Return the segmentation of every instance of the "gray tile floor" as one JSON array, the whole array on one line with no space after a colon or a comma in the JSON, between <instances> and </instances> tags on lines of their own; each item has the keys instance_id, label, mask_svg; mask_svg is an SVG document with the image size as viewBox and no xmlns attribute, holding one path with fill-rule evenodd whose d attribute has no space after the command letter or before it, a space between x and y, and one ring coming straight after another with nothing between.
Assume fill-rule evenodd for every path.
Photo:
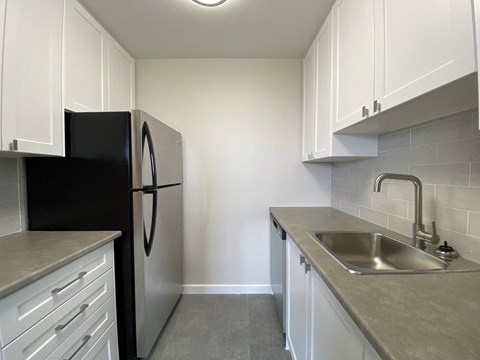
<instances>
[{"instance_id":1,"label":"gray tile floor","mask_svg":"<svg viewBox=\"0 0 480 360\"><path fill-rule=\"evenodd\" d=\"M152 353L151 360L243 360L291 360L289 352L284 350L283 337L279 322L275 313L272 296L268 295L184 295L181 300Z\"/></svg>"}]
</instances>

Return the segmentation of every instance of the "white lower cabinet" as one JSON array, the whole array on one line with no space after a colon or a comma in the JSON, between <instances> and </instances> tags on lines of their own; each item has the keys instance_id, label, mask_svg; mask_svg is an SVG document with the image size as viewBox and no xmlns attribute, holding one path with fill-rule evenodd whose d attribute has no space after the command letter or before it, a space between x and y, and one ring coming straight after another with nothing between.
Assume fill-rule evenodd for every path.
<instances>
[{"instance_id":1,"label":"white lower cabinet","mask_svg":"<svg viewBox=\"0 0 480 360\"><path fill-rule=\"evenodd\" d=\"M88 354L91 350L96 348L96 344L102 337L102 336L114 322L115 316L115 304L112 298L110 299L88 319L61 345L47 358L47 360L68 359L89 359ZM98 353L98 349L93 351Z\"/></svg>"},{"instance_id":2,"label":"white lower cabinet","mask_svg":"<svg viewBox=\"0 0 480 360\"><path fill-rule=\"evenodd\" d=\"M316 271L312 269L308 261L289 236L287 236L287 342L293 360L381 360L379 356L332 293Z\"/></svg>"},{"instance_id":3,"label":"white lower cabinet","mask_svg":"<svg viewBox=\"0 0 480 360\"><path fill-rule=\"evenodd\" d=\"M78 259L1 300L0 301L0 360L23 360L68 359L118 359L116 325L113 252L113 244L110 243ZM107 351L110 357L94 355L104 353Z\"/></svg>"},{"instance_id":4,"label":"white lower cabinet","mask_svg":"<svg viewBox=\"0 0 480 360\"><path fill-rule=\"evenodd\" d=\"M364 343L364 336L356 326L348 315L338 302L317 273L313 270L311 274L310 315L310 352L311 356L308 358L318 360L324 359L335 360L361 360Z\"/></svg>"},{"instance_id":5,"label":"white lower cabinet","mask_svg":"<svg viewBox=\"0 0 480 360\"><path fill-rule=\"evenodd\" d=\"M380 356L378 354L373 348L371 344L365 339L364 358L363 360L382 360Z\"/></svg>"},{"instance_id":6,"label":"white lower cabinet","mask_svg":"<svg viewBox=\"0 0 480 360\"><path fill-rule=\"evenodd\" d=\"M304 262L302 265L301 260L305 259L289 237L287 237L287 279L287 313L289 314L287 318L287 340L293 360L307 359L307 305L309 281L310 278L304 268Z\"/></svg>"},{"instance_id":7,"label":"white lower cabinet","mask_svg":"<svg viewBox=\"0 0 480 360\"><path fill-rule=\"evenodd\" d=\"M85 360L114 360L118 359L118 347L116 333L116 327L114 323L109 328L82 359Z\"/></svg>"}]
</instances>

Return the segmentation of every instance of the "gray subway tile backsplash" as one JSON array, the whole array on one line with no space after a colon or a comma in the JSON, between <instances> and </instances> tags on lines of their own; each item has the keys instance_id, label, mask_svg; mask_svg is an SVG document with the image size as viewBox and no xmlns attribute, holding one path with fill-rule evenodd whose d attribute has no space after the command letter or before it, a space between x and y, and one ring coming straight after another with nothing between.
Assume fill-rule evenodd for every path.
<instances>
[{"instance_id":1,"label":"gray subway tile backsplash","mask_svg":"<svg viewBox=\"0 0 480 360\"><path fill-rule=\"evenodd\" d=\"M18 160L15 158L0 158L0 236L17 232L21 230L20 200L19 191L20 186L19 181L19 175Z\"/></svg>"},{"instance_id":2,"label":"gray subway tile backsplash","mask_svg":"<svg viewBox=\"0 0 480 360\"><path fill-rule=\"evenodd\" d=\"M379 138L378 145L378 151L385 151L404 148L409 148L411 144L410 145L411 134L409 130L399 130L401 131L396 131L385 135L381 138Z\"/></svg>"},{"instance_id":3,"label":"gray subway tile backsplash","mask_svg":"<svg viewBox=\"0 0 480 360\"><path fill-rule=\"evenodd\" d=\"M17 232L21 230L21 221L20 216L15 216L13 217L0 219L0 236L2 236L10 234Z\"/></svg>"},{"instance_id":4,"label":"gray subway tile backsplash","mask_svg":"<svg viewBox=\"0 0 480 360\"><path fill-rule=\"evenodd\" d=\"M467 161L470 162L480 162L480 138L473 138L471 139L467 139L447 142L438 144L438 157L437 162L442 163L458 163Z\"/></svg>"},{"instance_id":5,"label":"gray subway tile backsplash","mask_svg":"<svg viewBox=\"0 0 480 360\"><path fill-rule=\"evenodd\" d=\"M413 197L413 185L396 181L384 181L381 193L373 194L373 182L376 176L383 172L409 173L418 176L424 185L424 222L429 230L431 221L436 221L439 235L454 246L465 257L480 263L480 132L478 128L478 108L404 130L381 135L379 139L379 157L333 164L332 199L332 206L366 220L388 228L407 236L411 236L414 214ZM371 198L371 205L366 201ZM336 188L345 192L335 191Z\"/></svg>"},{"instance_id":6,"label":"gray subway tile backsplash","mask_svg":"<svg viewBox=\"0 0 480 360\"><path fill-rule=\"evenodd\" d=\"M469 212L468 230L468 234L475 236L480 237L480 213L478 212Z\"/></svg>"},{"instance_id":7,"label":"gray subway tile backsplash","mask_svg":"<svg viewBox=\"0 0 480 360\"><path fill-rule=\"evenodd\" d=\"M376 193L373 197L373 209L395 215L401 216L407 218L407 201L401 200L397 200L386 197L380 196L379 197Z\"/></svg>"},{"instance_id":8,"label":"gray subway tile backsplash","mask_svg":"<svg viewBox=\"0 0 480 360\"><path fill-rule=\"evenodd\" d=\"M417 165L413 165L409 166L409 173L415 175L421 179L424 184L435 184L450 185L465 186L469 185L470 165L469 163L455 163L453 164L439 164Z\"/></svg>"},{"instance_id":9,"label":"gray subway tile backsplash","mask_svg":"<svg viewBox=\"0 0 480 360\"><path fill-rule=\"evenodd\" d=\"M429 144L427 145L423 145L400 149L392 150L390 153L390 158L389 158L391 162L403 163L407 165L412 164L431 164L436 162L437 158L437 144Z\"/></svg>"},{"instance_id":10,"label":"gray subway tile backsplash","mask_svg":"<svg viewBox=\"0 0 480 360\"><path fill-rule=\"evenodd\" d=\"M416 127L411 129L411 134L412 146L434 143L441 143L447 141L465 139L472 137L472 112L465 112L458 115L430 123L426 125Z\"/></svg>"},{"instance_id":11,"label":"gray subway tile backsplash","mask_svg":"<svg viewBox=\"0 0 480 360\"><path fill-rule=\"evenodd\" d=\"M413 188L414 190L413 184L404 182L400 182L396 181L398 182L393 182L389 183L388 192L388 197L392 199L411 201L415 200L414 199L414 193ZM435 189L433 185L425 185L424 183L423 190L423 195L424 203L434 203L434 197Z\"/></svg>"},{"instance_id":12,"label":"gray subway tile backsplash","mask_svg":"<svg viewBox=\"0 0 480 360\"><path fill-rule=\"evenodd\" d=\"M436 204L439 206L448 207L467 210L474 211L480 211L480 188L474 187L466 187L444 186L436 186Z\"/></svg>"},{"instance_id":13,"label":"gray subway tile backsplash","mask_svg":"<svg viewBox=\"0 0 480 360\"><path fill-rule=\"evenodd\" d=\"M5 201L0 202L0 219L3 218L10 218L18 216L20 212L19 203L18 199L15 200Z\"/></svg>"},{"instance_id":14,"label":"gray subway tile backsplash","mask_svg":"<svg viewBox=\"0 0 480 360\"><path fill-rule=\"evenodd\" d=\"M377 211L367 207L360 207L360 218L376 224L380 226L387 227L388 225L388 214L384 212Z\"/></svg>"},{"instance_id":15,"label":"gray subway tile backsplash","mask_svg":"<svg viewBox=\"0 0 480 360\"><path fill-rule=\"evenodd\" d=\"M480 186L480 163L471 163L470 171L471 169L470 176L470 186Z\"/></svg>"}]
</instances>

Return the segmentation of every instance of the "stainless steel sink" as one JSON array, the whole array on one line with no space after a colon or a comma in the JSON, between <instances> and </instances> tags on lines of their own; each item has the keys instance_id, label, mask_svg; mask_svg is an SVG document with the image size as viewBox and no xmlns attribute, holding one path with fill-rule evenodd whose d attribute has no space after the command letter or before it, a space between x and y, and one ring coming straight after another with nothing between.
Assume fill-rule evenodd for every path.
<instances>
[{"instance_id":1,"label":"stainless steel sink","mask_svg":"<svg viewBox=\"0 0 480 360\"><path fill-rule=\"evenodd\" d=\"M377 274L435 272L445 270L449 267L448 263L424 251L379 233L341 232L310 232L309 235L323 247L328 252L346 269L350 272L356 274Z\"/></svg>"}]
</instances>

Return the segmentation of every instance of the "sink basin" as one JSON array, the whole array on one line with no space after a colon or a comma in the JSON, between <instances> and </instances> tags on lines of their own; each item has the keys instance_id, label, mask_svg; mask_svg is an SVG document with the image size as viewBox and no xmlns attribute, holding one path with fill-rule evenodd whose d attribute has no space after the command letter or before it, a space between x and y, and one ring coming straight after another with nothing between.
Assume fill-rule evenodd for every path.
<instances>
[{"instance_id":1,"label":"sink basin","mask_svg":"<svg viewBox=\"0 0 480 360\"><path fill-rule=\"evenodd\" d=\"M448 263L419 249L379 233L341 232L310 232L309 235L323 247L328 252L346 269L350 272L356 274L379 274L431 272L448 269Z\"/></svg>"}]
</instances>

